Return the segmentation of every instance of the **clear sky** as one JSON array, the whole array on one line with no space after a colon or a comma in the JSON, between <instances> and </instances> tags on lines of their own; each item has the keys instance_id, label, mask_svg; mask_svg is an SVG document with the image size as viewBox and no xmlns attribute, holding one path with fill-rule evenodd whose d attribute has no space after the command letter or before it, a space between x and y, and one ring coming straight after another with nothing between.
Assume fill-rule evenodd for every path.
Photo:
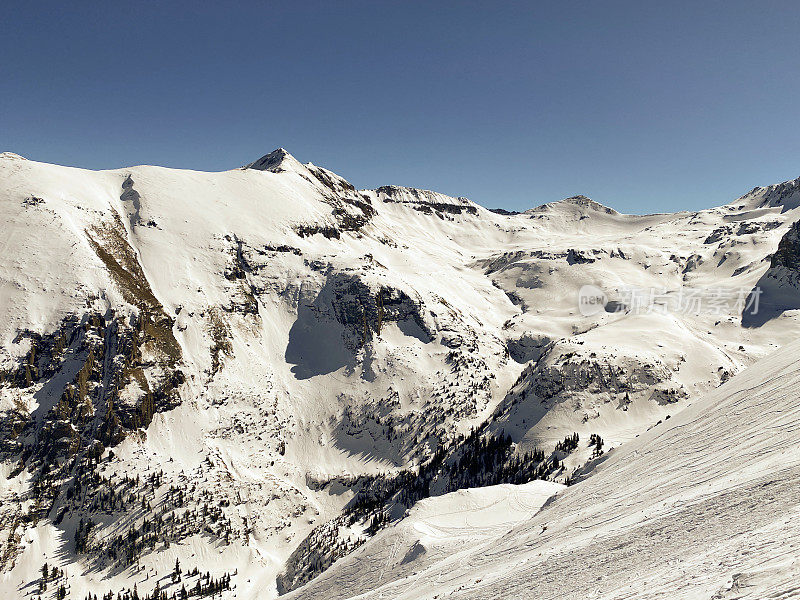
<instances>
[{"instance_id":1,"label":"clear sky","mask_svg":"<svg viewBox=\"0 0 800 600\"><path fill-rule=\"evenodd\" d=\"M300 160L326 166L363 188L395 183L469 197L486 206L520 210L579 193L629 213L701 208L727 202L755 187L800 176L800 2L712 1L464 2L160 2L7 2L0 20L0 147L37 160L98 169L149 164L208 170L235 168L283 145Z\"/></svg>"}]
</instances>

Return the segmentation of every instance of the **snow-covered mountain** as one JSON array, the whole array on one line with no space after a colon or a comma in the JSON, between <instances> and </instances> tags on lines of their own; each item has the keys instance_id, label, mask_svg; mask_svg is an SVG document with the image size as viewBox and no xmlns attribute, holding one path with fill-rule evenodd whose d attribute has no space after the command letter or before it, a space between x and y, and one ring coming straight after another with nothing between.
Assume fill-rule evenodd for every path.
<instances>
[{"instance_id":1,"label":"snow-covered mountain","mask_svg":"<svg viewBox=\"0 0 800 600\"><path fill-rule=\"evenodd\" d=\"M239 598L269 597L298 588L373 536L375 540L417 500L434 512L442 494L479 485L530 483L522 490L497 489L531 508L545 490L586 477L604 451L627 444L662 420L675 417L736 373L795 337L799 331L798 180L755 190L728 205L694 213L627 216L580 196L510 215L490 211L465 199L395 185L361 191L339 176L279 149L240 169L211 173L142 166L110 171L90 171L39 163L8 153L0 155L0 538L0 587L18 597L66 593L74 599L137 588L138 594L216 591ZM578 296L587 285L605 297L598 311L585 311ZM707 306L659 307L685 301L685 290L702 291ZM766 309L752 316L743 302L756 297ZM651 294L648 306L631 290ZM43 563L58 571L42 578Z\"/></svg>"}]
</instances>

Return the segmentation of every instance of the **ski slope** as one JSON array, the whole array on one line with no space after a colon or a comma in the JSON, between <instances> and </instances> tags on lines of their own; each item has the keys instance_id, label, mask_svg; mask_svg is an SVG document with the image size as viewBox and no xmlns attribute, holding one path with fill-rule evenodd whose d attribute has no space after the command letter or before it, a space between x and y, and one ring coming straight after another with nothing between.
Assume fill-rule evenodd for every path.
<instances>
[{"instance_id":1,"label":"ski slope","mask_svg":"<svg viewBox=\"0 0 800 600\"><path fill-rule=\"evenodd\" d=\"M800 444L800 343L793 343L753 366L690 407L608 455L586 480L558 492L535 516L487 540L479 536L437 561L420 560L418 570L406 565L395 579L384 577L402 562L397 556L383 557L392 539L401 538L413 516L378 537L290 598L378 598L411 599L433 598L646 599L742 599L791 598L800 596ZM469 538L469 519L463 519L460 535ZM383 575L366 580L363 575L376 572ZM375 562L387 560L385 567L376 569Z\"/></svg>"}]
</instances>

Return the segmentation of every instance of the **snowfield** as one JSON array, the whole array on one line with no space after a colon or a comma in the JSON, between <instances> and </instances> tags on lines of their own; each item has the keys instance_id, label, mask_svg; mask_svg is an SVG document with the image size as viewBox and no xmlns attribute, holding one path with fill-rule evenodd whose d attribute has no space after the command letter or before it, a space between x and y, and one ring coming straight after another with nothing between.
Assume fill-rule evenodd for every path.
<instances>
[{"instance_id":1,"label":"snowfield","mask_svg":"<svg viewBox=\"0 0 800 600\"><path fill-rule=\"evenodd\" d=\"M515 526L532 518L547 500L563 489L563 485L545 481L535 481L521 485L502 485L468 489L420 501L403 520L382 532L354 553L341 561L300 593L300 597L319 598L348 598L364 591L388 585L385 597L390 597L393 582L409 578L417 582L425 581L424 571L429 568L440 568L444 565L454 568L462 558L465 548L472 548L500 538ZM425 597L429 592L432 588L425 588Z\"/></svg>"},{"instance_id":2,"label":"snowfield","mask_svg":"<svg viewBox=\"0 0 800 600\"><path fill-rule=\"evenodd\" d=\"M669 589L686 597L725 598L791 574L794 562L780 519L792 518L792 356L800 328L800 179L756 189L727 205L693 213L626 216L579 195L513 215L498 214L464 199L396 185L361 191L339 176L278 149L241 169L212 173L144 166L96 172L35 162L10 153L0 154L0 594L6 597L55 599L62 585L68 598L123 592L180 594L181 589L238 598L276 598L283 581L292 597L350 597L362 592L387 597L572 595L576 597L655 597ZM668 304L690 289L745 295L760 287L761 312L751 317L739 306L700 310L637 310L626 294L633 288L654 291ZM602 290L609 302L594 315L581 310L577 294L586 284ZM43 563L58 571L43 579Z\"/></svg>"}]
</instances>

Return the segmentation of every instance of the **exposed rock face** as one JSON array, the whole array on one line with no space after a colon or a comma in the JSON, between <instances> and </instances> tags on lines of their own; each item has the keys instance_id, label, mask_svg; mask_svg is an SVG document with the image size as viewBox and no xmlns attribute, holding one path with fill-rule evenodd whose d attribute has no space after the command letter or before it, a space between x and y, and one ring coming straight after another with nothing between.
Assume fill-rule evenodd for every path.
<instances>
[{"instance_id":1,"label":"exposed rock face","mask_svg":"<svg viewBox=\"0 0 800 600\"><path fill-rule=\"evenodd\" d=\"M733 230L732 226L726 225L727 226L720 227L716 229L705 239L704 244L713 244L725 239L732 234Z\"/></svg>"},{"instance_id":2,"label":"exposed rock face","mask_svg":"<svg viewBox=\"0 0 800 600\"><path fill-rule=\"evenodd\" d=\"M670 370L667 365L634 360L619 361L615 364L598 358L558 350L551 348L550 357L544 357L526 369L522 376L523 380L528 382L524 389L524 395L534 395L544 402L560 399L577 392L588 391L595 394L619 394L641 392L670 379Z\"/></svg>"},{"instance_id":3,"label":"exposed rock face","mask_svg":"<svg viewBox=\"0 0 800 600\"><path fill-rule=\"evenodd\" d=\"M537 362L552 340L545 336L536 336L532 334L526 334L515 340L510 340L507 344L509 353L513 360L524 365L532 360Z\"/></svg>"},{"instance_id":4,"label":"exposed rock face","mask_svg":"<svg viewBox=\"0 0 800 600\"><path fill-rule=\"evenodd\" d=\"M129 433L148 426L155 413L173 408L180 402L177 390L184 383L183 373L172 364L153 362L153 354L146 349L152 342L152 324L148 323L150 316L132 317L94 314L67 319L58 330L44 336L23 331L21 338L29 340L31 349L16 373L6 374L6 382L21 388L31 388L41 404L31 415L21 408L6 414L0 423L0 453L3 459L16 461L18 470L26 469L31 475L34 502L26 514L18 513L17 518L35 522L48 515L58 523L64 512L53 513L54 509L71 501L75 490L88 483L83 479L106 448L117 444Z\"/></svg>"},{"instance_id":5,"label":"exposed rock face","mask_svg":"<svg viewBox=\"0 0 800 600\"><path fill-rule=\"evenodd\" d=\"M730 242L733 236L738 236L751 235L776 229L783 224L779 221L761 221L755 220L742 222L735 229L733 225L724 225L714 230L706 239L703 243L708 245L720 242Z\"/></svg>"},{"instance_id":6,"label":"exposed rock face","mask_svg":"<svg viewBox=\"0 0 800 600\"><path fill-rule=\"evenodd\" d=\"M783 267L795 272L800 276L800 221L794 223L788 232L781 240L777 250L773 256L771 262L771 268Z\"/></svg>"},{"instance_id":7,"label":"exposed rock face","mask_svg":"<svg viewBox=\"0 0 800 600\"><path fill-rule=\"evenodd\" d=\"M281 172L286 170L286 163L300 164L283 148L278 148L255 161L243 167L245 169L250 169L274 172Z\"/></svg>"},{"instance_id":8,"label":"exposed rock face","mask_svg":"<svg viewBox=\"0 0 800 600\"><path fill-rule=\"evenodd\" d=\"M762 199L760 206L765 207L782 207L784 211L790 210L800 206L800 178L762 188L756 188L743 198L756 194L762 194Z\"/></svg>"},{"instance_id":9,"label":"exposed rock face","mask_svg":"<svg viewBox=\"0 0 800 600\"><path fill-rule=\"evenodd\" d=\"M573 206L580 211L586 213L592 211L608 215L618 215L619 213L613 209L597 202L583 195L576 195L562 200L558 202L545 204L526 211L527 214L534 215L540 213L545 213L551 211L561 205L569 205Z\"/></svg>"},{"instance_id":10,"label":"exposed rock face","mask_svg":"<svg viewBox=\"0 0 800 600\"><path fill-rule=\"evenodd\" d=\"M567 262L570 264L582 264L593 263L597 260L589 251L583 250L569 249L567 256Z\"/></svg>"},{"instance_id":11,"label":"exposed rock face","mask_svg":"<svg viewBox=\"0 0 800 600\"><path fill-rule=\"evenodd\" d=\"M247 165L242 168L276 173L292 172L309 181L316 182L326 202L333 207L331 223L310 223L297 225L294 229L302 238L319 234L330 239L339 239L342 233L348 231L357 231L366 225L375 214L369 197L360 195L353 185L343 178L328 170L312 164L302 164L284 149L280 148Z\"/></svg>"},{"instance_id":12,"label":"exposed rock face","mask_svg":"<svg viewBox=\"0 0 800 600\"><path fill-rule=\"evenodd\" d=\"M380 334L386 323L393 322L407 335L411 335L425 342L431 342L434 327L424 319L424 305L420 299L414 300L401 290L382 285L369 286L359 274L339 272L329 272L321 289L309 296L301 297L298 309L298 317L290 332L290 339L286 354L287 360L296 366L296 372L309 376L313 374L326 373L345 365L354 365L356 353ZM321 345L323 350L318 354L310 349ZM316 345L310 342L316 338Z\"/></svg>"},{"instance_id":13,"label":"exposed rock face","mask_svg":"<svg viewBox=\"0 0 800 600\"><path fill-rule=\"evenodd\" d=\"M742 324L747 327L758 327L788 311L800 308L800 221L794 223L780 241L777 249L770 259L770 267L758 282L748 298L748 304L742 312Z\"/></svg>"},{"instance_id":14,"label":"exposed rock face","mask_svg":"<svg viewBox=\"0 0 800 600\"><path fill-rule=\"evenodd\" d=\"M478 207L465 198L454 199L432 191L398 186L382 186L375 190L378 198L384 202L407 204L416 210L428 214L434 214L443 219L445 214L459 215L464 214L478 215Z\"/></svg>"},{"instance_id":15,"label":"exposed rock face","mask_svg":"<svg viewBox=\"0 0 800 600\"><path fill-rule=\"evenodd\" d=\"M376 335L380 334L382 326L387 322L394 322L402 326L416 324L426 341L430 341L432 334L422 316L422 301L414 301L402 290L382 286L374 292L359 276L337 273L329 276L325 287L318 297L329 298L334 319L343 326L349 334L345 344L359 339L361 344L368 342Z\"/></svg>"}]
</instances>

